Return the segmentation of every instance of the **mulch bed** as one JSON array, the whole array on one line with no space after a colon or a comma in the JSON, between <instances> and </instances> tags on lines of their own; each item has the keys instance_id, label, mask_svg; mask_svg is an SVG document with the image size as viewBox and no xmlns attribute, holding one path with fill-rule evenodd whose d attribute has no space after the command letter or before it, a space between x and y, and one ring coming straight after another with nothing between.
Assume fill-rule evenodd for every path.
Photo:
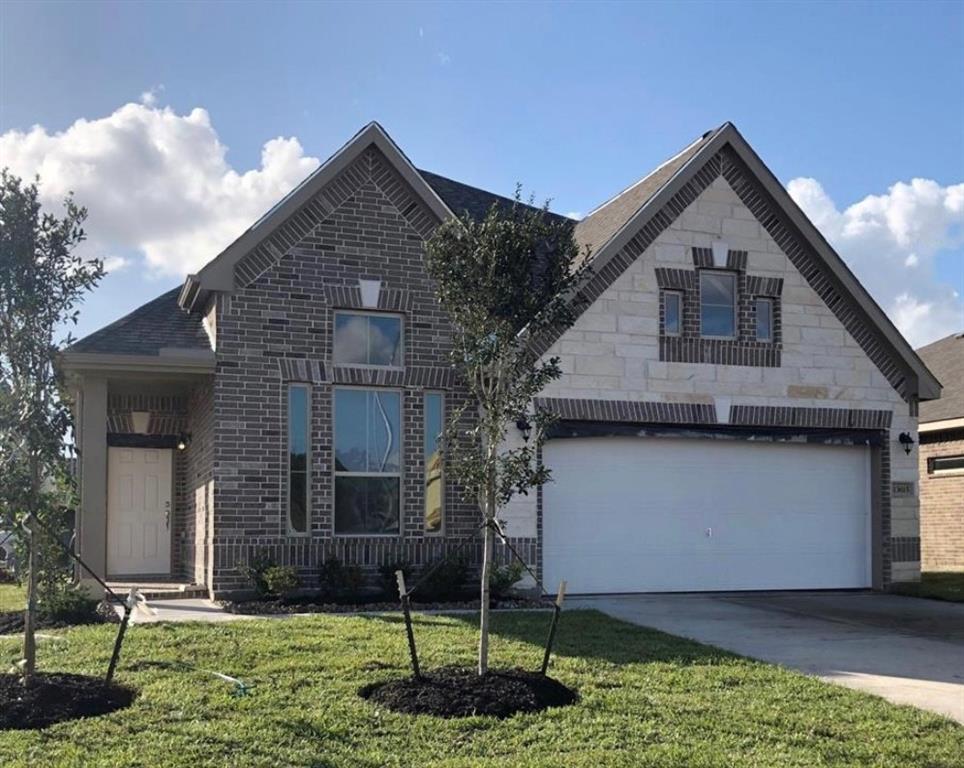
<instances>
[{"instance_id":1,"label":"mulch bed","mask_svg":"<svg viewBox=\"0 0 964 768\"><path fill-rule=\"evenodd\" d=\"M31 687L25 689L18 675L0 674L0 730L23 730L44 728L57 723L75 719L102 715L130 706L136 695L132 689L115 684L106 687L102 678L60 673L37 673Z\"/></svg>"},{"instance_id":2,"label":"mulch bed","mask_svg":"<svg viewBox=\"0 0 964 768\"><path fill-rule=\"evenodd\" d=\"M54 629L86 624L110 623L120 621L111 607L105 603L100 603L95 614L80 616L75 616L65 619L37 614L37 629ZM24 624L24 610L0 612L0 635L16 634L23 632Z\"/></svg>"},{"instance_id":3,"label":"mulch bed","mask_svg":"<svg viewBox=\"0 0 964 768\"><path fill-rule=\"evenodd\" d=\"M401 611L399 600L387 601L380 600L345 603L327 602L296 598L284 601L274 600L221 601L220 605L229 613L249 615L262 614L391 612ZM412 601L412 609L416 611L479 610L480 603L478 599L457 601L423 602ZM547 604L537 599L521 598L512 598L501 600L492 600L492 607L498 609L518 609L531 610L537 608L546 608Z\"/></svg>"},{"instance_id":4,"label":"mulch bed","mask_svg":"<svg viewBox=\"0 0 964 768\"><path fill-rule=\"evenodd\" d=\"M358 691L361 697L394 711L412 714L426 714L447 718L481 715L505 718L521 712L537 712L547 708L571 705L579 699L576 692L552 678L520 669L506 670L490 670L485 676L479 676L476 670L463 667L445 667L424 673L422 679L409 678L368 685Z\"/></svg>"}]
</instances>

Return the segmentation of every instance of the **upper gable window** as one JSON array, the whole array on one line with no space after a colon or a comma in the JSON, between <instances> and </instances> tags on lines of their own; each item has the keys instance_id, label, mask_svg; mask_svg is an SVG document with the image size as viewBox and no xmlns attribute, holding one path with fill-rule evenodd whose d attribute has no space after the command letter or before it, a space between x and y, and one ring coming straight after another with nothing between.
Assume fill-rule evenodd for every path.
<instances>
[{"instance_id":1,"label":"upper gable window","mask_svg":"<svg viewBox=\"0 0 964 768\"><path fill-rule=\"evenodd\" d=\"M727 272L700 270L701 335L705 337L728 338L736 338L736 274Z\"/></svg>"},{"instance_id":2,"label":"upper gable window","mask_svg":"<svg viewBox=\"0 0 964 768\"><path fill-rule=\"evenodd\" d=\"M682 329L682 294L675 291L668 291L664 293L664 334L672 336L680 336Z\"/></svg>"},{"instance_id":3,"label":"upper gable window","mask_svg":"<svg viewBox=\"0 0 964 768\"><path fill-rule=\"evenodd\" d=\"M755 302L755 325L756 339L759 341L766 341L768 342L773 340L773 301L769 298L757 298Z\"/></svg>"},{"instance_id":4,"label":"upper gable window","mask_svg":"<svg viewBox=\"0 0 964 768\"><path fill-rule=\"evenodd\" d=\"M345 365L359 365L385 367L401 367L403 358L402 337L402 317L395 315L377 314L339 311L335 313L334 348L334 363Z\"/></svg>"}]
</instances>

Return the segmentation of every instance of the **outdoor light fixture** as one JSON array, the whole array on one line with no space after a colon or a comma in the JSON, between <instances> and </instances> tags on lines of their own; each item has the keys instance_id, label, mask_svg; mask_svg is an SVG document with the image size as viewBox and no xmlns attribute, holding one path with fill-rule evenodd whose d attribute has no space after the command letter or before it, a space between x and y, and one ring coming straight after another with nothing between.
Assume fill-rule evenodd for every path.
<instances>
[{"instance_id":1,"label":"outdoor light fixture","mask_svg":"<svg viewBox=\"0 0 964 768\"><path fill-rule=\"evenodd\" d=\"M899 433L898 439L899 443L904 447L905 454L909 455L915 442L912 436L906 432Z\"/></svg>"},{"instance_id":2,"label":"outdoor light fixture","mask_svg":"<svg viewBox=\"0 0 964 768\"><path fill-rule=\"evenodd\" d=\"M191 439L191 435L188 433L181 433L177 439L177 448L180 452L184 450L190 445Z\"/></svg>"},{"instance_id":3,"label":"outdoor light fixture","mask_svg":"<svg viewBox=\"0 0 964 768\"><path fill-rule=\"evenodd\" d=\"M528 443L531 433L531 425L525 414L523 414L516 420L516 426L521 433L524 441Z\"/></svg>"}]
</instances>

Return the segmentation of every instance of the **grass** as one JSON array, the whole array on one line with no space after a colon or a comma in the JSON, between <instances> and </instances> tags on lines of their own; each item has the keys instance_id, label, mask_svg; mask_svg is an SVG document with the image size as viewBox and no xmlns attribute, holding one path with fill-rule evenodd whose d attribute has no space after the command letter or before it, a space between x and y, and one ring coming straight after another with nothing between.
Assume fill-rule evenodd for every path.
<instances>
[{"instance_id":1,"label":"grass","mask_svg":"<svg viewBox=\"0 0 964 768\"><path fill-rule=\"evenodd\" d=\"M574 706L500 721L484 718L452 720L405 716L381 710L355 695L361 685L408 674L405 634L400 617L318 616L275 621L245 621L217 624L136 625L129 633L118 678L141 692L130 709L99 718L60 724L41 732L0 732L0 764L8 768L23 766L247 766L419 766L471 767L550 766L582 767L615 766L964 766L964 728L946 719L675 637L625 624L592 611L564 613L551 674L579 691L582 700ZM67 629L62 642L44 642L40 654L42 669L102 674L106 666L115 627L105 625ZM453 663L471 664L475 639L474 617L417 616L415 629L424 668ZM498 664L537 668L549 615L529 612L494 616L493 655ZM157 662L186 662L200 669L226 672L256 686L248 697L231 697L231 686L207 674L143 664ZM0 667L16 658L15 643L0 641Z\"/></svg>"},{"instance_id":2,"label":"grass","mask_svg":"<svg viewBox=\"0 0 964 768\"><path fill-rule=\"evenodd\" d=\"M0 584L0 613L16 610L20 610L24 609L25 601L25 593L22 587L16 584Z\"/></svg>"},{"instance_id":3,"label":"grass","mask_svg":"<svg viewBox=\"0 0 964 768\"><path fill-rule=\"evenodd\" d=\"M909 596L955 602L964 602L964 572L923 572L920 582L906 582L894 584L892 591L898 594Z\"/></svg>"}]
</instances>

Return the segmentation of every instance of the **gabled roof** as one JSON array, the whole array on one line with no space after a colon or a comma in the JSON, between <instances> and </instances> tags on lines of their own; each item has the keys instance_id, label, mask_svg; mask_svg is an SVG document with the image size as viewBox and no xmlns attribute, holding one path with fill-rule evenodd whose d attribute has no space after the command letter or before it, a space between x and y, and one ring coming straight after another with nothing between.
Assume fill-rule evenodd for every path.
<instances>
[{"instance_id":1,"label":"gabled roof","mask_svg":"<svg viewBox=\"0 0 964 768\"><path fill-rule=\"evenodd\" d=\"M316 196L321 190L354 162L365 150L374 145L440 221L452 216L452 212L378 123L373 121L362 129L301 183L195 275L188 275L179 297L180 306L190 309L209 290L231 291L234 287L234 268L241 259L265 241L295 213Z\"/></svg>"},{"instance_id":2,"label":"gabled roof","mask_svg":"<svg viewBox=\"0 0 964 768\"><path fill-rule=\"evenodd\" d=\"M918 349L917 354L943 384L941 399L921 404L919 414L921 423L954 419L964 419L964 333L958 332Z\"/></svg>"},{"instance_id":3,"label":"gabled roof","mask_svg":"<svg viewBox=\"0 0 964 768\"><path fill-rule=\"evenodd\" d=\"M691 183L702 177L709 180L723 172L722 164L709 172L706 168L725 149L734 153L736 162L746 168L763 197L773 201L781 219L802 236L804 244L820 263L822 276L832 282L835 295L841 297L850 311L851 325L848 330L857 338L856 327L876 331L859 342L873 359L881 349L900 367L903 375L888 378L898 391L927 400L941 397L940 384L848 267L788 194L783 186L761 160L732 123L728 122L704 135L643 179L593 212L576 227L575 235L580 244L593 246L593 273L581 294L591 302L632 263L621 251L635 239L638 253L640 240L651 240L649 236L662 231L695 197ZM537 342L543 352L554 339L548 337ZM841 306L832 306L832 312L842 312Z\"/></svg>"}]
</instances>

